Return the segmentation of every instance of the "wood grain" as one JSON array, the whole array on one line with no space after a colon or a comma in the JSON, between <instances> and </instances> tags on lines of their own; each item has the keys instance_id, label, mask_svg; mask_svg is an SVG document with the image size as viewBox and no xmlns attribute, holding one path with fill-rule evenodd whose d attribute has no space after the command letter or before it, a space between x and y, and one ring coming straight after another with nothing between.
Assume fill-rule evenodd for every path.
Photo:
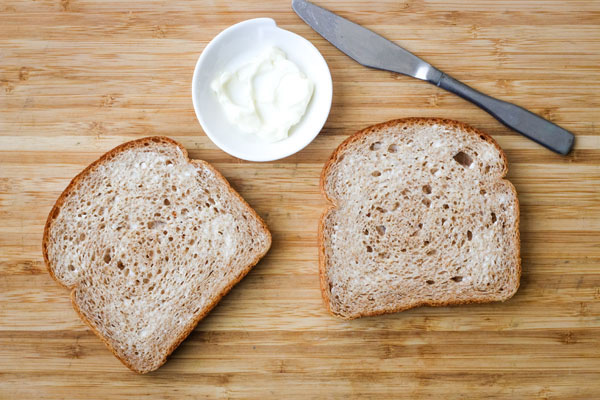
<instances>
[{"instance_id":1,"label":"wood grain","mask_svg":"<svg viewBox=\"0 0 600 400\"><path fill-rule=\"evenodd\" d=\"M431 85L387 72L366 69L351 61L300 21L286 1L180 1L5 0L0 3L0 363L0 398L195 398L505 398L600 399L600 55L600 1L581 0L455 0L321 1L317 2L400 43L448 73L489 94L523 105L576 133L576 147L569 157L557 156L505 128L481 110ZM518 294L506 303L446 308L420 308L394 315L346 321L327 316L318 290L316 224L325 204L318 190L318 178L323 162L344 138L367 125L408 116L431 116L459 119L493 135L509 155L509 177L518 189L522 216L523 280ZM128 371L78 319L65 293L46 273L40 250L42 228L49 209L72 177L98 156L122 142L147 135L166 135L182 142L194 157L211 161L266 220L273 233L273 250L206 318L160 370L142 377ZM213 36L236 21L263 16L273 17L279 25L311 40L327 59L335 83L332 112L320 136L302 152L277 162L257 164L235 159L217 149L203 133L194 116L190 95L191 75L197 57Z\"/></svg>"}]
</instances>

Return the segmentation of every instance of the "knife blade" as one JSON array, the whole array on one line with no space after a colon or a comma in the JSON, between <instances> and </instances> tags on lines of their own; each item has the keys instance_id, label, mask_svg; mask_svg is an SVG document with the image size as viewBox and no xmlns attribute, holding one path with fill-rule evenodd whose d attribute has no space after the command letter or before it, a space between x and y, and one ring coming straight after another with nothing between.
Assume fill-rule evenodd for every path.
<instances>
[{"instance_id":1,"label":"knife blade","mask_svg":"<svg viewBox=\"0 0 600 400\"><path fill-rule=\"evenodd\" d=\"M493 98L478 91L444 73L405 49L370 30L352 22L332 12L304 0L292 0L292 7L299 17L323 37L344 53L359 63L367 67L395 72L423 80L449 91L480 107L508 127L555 152L564 155L570 152L574 143L574 134L517 105Z\"/></svg>"}]
</instances>

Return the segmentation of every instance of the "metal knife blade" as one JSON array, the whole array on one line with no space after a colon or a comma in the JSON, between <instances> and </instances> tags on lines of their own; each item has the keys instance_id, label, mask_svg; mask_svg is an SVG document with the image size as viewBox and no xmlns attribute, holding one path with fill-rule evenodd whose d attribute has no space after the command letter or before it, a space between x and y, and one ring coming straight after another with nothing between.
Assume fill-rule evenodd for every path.
<instances>
[{"instance_id":1,"label":"metal knife blade","mask_svg":"<svg viewBox=\"0 0 600 400\"><path fill-rule=\"evenodd\" d=\"M372 31L311 3L304 0L292 0L292 7L299 17L333 45L356 61L365 66L399 73L426 81L451 92L471 102L486 111L503 124L555 152L565 155L570 152L574 144L574 135L563 128L517 105L496 99L480 92L442 72L408 51Z\"/></svg>"},{"instance_id":2,"label":"metal knife blade","mask_svg":"<svg viewBox=\"0 0 600 400\"><path fill-rule=\"evenodd\" d=\"M295 12L311 27L340 50L359 63L365 66L399 73L434 83L441 77L441 72L423 60L401 47L370 30L352 22L327 10L317 6L307 1L299 0L292 0L292 6Z\"/></svg>"}]
</instances>

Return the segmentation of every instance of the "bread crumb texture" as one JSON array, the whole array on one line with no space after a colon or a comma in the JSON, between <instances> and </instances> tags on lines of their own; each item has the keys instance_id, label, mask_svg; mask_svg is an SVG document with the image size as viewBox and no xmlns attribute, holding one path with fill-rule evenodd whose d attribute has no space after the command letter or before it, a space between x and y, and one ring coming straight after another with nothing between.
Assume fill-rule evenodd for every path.
<instances>
[{"instance_id":1,"label":"bread crumb texture","mask_svg":"<svg viewBox=\"0 0 600 400\"><path fill-rule=\"evenodd\" d=\"M394 312L422 305L445 305L509 299L518 290L520 274L519 210L516 192L512 184L503 178L507 170L506 159L500 147L487 135L456 121L434 119L412 118L387 122L361 131L340 145L323 171L321 187L333 206L323 216L320 227L321 265L321 284L326 305L333 314L346 318Z\"/></svg>"},{"instance_id":2,"label":"bread crumb texture","mask_svg":"<svg viewBox=\"0 0 600 400\"><path fill-rule=\"evenodd\" d=\"M271 237L263 222L217 171L204 161L190 161L184 148L168 138L154 137L127 143L111 151L75 178L59 199L48 220L44 237L44 251L50 272L63 285L73 289L71 296L74 306L81 316L106 343L122 362L137 372L147 372L158 368L201 319L236 282L240 280L270 247Z\"/></svg>"}]
</instances>

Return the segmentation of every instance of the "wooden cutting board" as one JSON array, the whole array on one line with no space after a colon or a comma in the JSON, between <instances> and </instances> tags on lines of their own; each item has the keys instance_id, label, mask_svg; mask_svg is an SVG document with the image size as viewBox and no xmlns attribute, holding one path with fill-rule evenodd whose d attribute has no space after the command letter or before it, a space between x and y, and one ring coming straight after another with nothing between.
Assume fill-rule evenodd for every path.
<instances>
[{"instance_id":1,"label":"wooden cutting board","mask_svg":"<svg viewBox=\"0 0 600 400\"><path fill-rule=\"evenodd\" d=\"M575 149L568 157L558 156L512 132L475 107L424 82L359 66L317 35L292 12L289 1L183 1L3 0L0 5L0 398L136 398L143 395L158 398L443 398L600 398L600 1L395 0L371 2L325 0L316 2L382 34L477 89L527 107L577 134ZM505 303L444 308L421 308L393 315L345 321L328 316L321 302L317 273L316 227L325 205L317 184L323 163L342 139L370 124L406 116L431 116L459 119L493 135L508 154L511 179L518 191L521 208L523 275L519 292ZM40 251L43 224L51 206L72 177L101 154L124 141L149 135L168 135L184 144L192 157L211 161L267 222L273 234L272 250L196 329L160 370L142 377L127 370L81 322L69 304L68 294L47 275ZM277 162L253 163L236 160L216 148L202 132L191 105L190 84L195 61L208 42L225 27L242 20L265 16L312 41L328 61L335 85L331 115L319 137L302 152Z\"/></svg>"}]
</instances>

